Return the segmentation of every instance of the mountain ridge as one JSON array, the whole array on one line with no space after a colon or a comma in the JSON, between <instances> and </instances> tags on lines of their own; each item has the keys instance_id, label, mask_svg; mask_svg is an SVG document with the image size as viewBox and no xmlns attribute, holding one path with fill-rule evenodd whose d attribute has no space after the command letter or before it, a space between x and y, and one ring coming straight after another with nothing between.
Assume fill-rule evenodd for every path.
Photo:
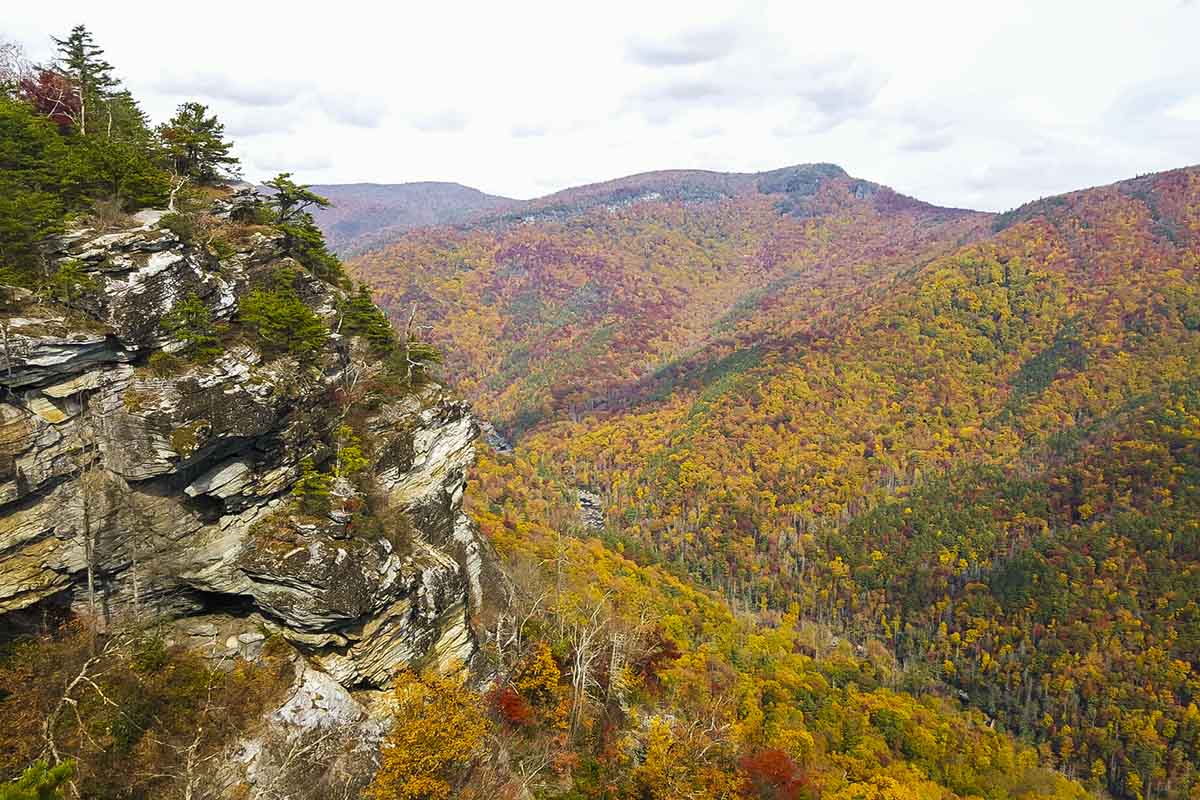
<instances>
[{"instance_id":1,"label":"mountain ridge","mask_svg":"<svg viewBox=\"0 0 1200 800\"><path fill-rule=\"evenodd\" d=\"M313 190L332 201L332 207L315 210L314 219L324 231L332 249L342 255L369 248L382 237L398 237L411 228L448 224L467 218L471 213L504 207L517 201L507 198L487 194L477 189L453 182L421 181L396 184L365 182L358 183L313 185Z\"/></svg>"},{"instance_id":2,"label":"mountain ridge","mask_svg":"<svg viewBox=\"0 0 1200 800\"><path fill-rule=\"evenodd\" d=\"M950 214L989 213L930 204L873 181L852 177L842 167L828 162L796 164L759 172L730 172L696 169L672 169L649 171L561 189L543 196L522 200L487 195L473 188L450 182L421 182L398 184L355 183L314 185L314 189L331 199L335 205L314 215L335 250L350 257L385 247L416 228L449 226L454 228L499 227L577 214L599 206L618 207L648 200L662 199L685 202L699 202L756 193L789 197L787 211L804 214L803 198L811 197L824 180L846 180L862 197L876 196L879 203L918 205ZM402 202L375 199L382 191L413 193L424 187L435 187L444 194L449 186L473 201L458 207L449 195L442 198L447 205L421 217Z\"/></svg>"},{"instance_id":3,"label":"mountain ridge","mask_svg":"<svg viewBox=\"0 0 1200 800\"><path fill-rule=\"evenodd\" d=\"M414 230L389 247L360 255L351 265L357 277L373 286L384 304L411 309L414 302L428 323L458 328L457 315L478 306L472 297L493 298L497 309L516 302L526 326L488 328L491 335L525 342L531 361L573 359L571 347L597 350L586 337L607 330L639 340L630 345L642 354L629 364L610 363L605 384L636 382L713 337L777 293L800 292L823 285L840 293L859 291L924 247L956 244L962 236L982 235L992 215L936 207L850 176L834 165L819 164L740 174L670 171L637 175L557 193L530 204L459 226ZM509 434L516 432L515 419L544 404L537 370L526 377L525 399L504 411L485 403L481 410ZM466 291L451 311L427 289L428 279L453 280ZM503 382L486 359L470 369L471 381ZM389 269L389 264L421 264L421 272ZM571 388L550 386L551 394L575 394ZM637 320L636 333L617 324ZM479 319L462 317L463 325L479 326ZM795 269L799 257L808 267ZM502 372L509 362L500 355Z\"/></svg>"},{"instance_id":4,"label":"mountain ridge","mask_svg":"<svg viewBox=\"0 0 1200 800\"><path fill-rule=\"evenodd\" d=\"M852 177L843 167L829 162L811 162L752 172L678 168L652 170L571 186L532 198L521 199L490 195L461 183L446 181L425 181L398 183L357 182L314 185L315 189L337 202L361 202L359 195L379 189L390 190L423 187L450 187L487 198L487 203L454 209L427 221L381 220L364 232L337 228L340 217L361 215L330 211L317 212L317 221L339 254L354 256L385 247L414 228L443 226L464 227L526 223L551 216L575 213L595 206L637 202L667 187L669 199L700 200L750 191L787 194L812 186L811 176L848 179L857 182L865 191L882 192L894 201L916 203L951 213L985 214L995 218L995 225L1002 228L1037 208L1081 192L1143 181L1154 176L1197 167L1190 165L1074 189L1032 200L1007 211L996 212L928 202L873 181ZM788 178L802 178L798 184L789 188Z\"/></svg>"}]
</instances>

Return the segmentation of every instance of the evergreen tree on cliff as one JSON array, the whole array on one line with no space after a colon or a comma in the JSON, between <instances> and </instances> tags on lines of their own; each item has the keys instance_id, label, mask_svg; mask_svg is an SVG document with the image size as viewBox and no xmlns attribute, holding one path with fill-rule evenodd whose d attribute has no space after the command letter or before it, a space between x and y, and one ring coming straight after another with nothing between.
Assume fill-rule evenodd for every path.
<instances>
[{"instance_id":1,"label":"evergreen tree on cliff","mask_svg":"<svg viewBox=\"0 0 1200 800\"><path fill-rule=\"evenodd\" d=\"M230 155L232 143L224 139L224 127L215 114L209 114L207 106L197 102L186 102L179 106L176 115L159 128L159 134L172 169L177 175L191 179L202 184L211 184L219 178L222 172L234 172L239 160Z\"/></svg>"},{"instance_id":2,"label":"evergreen tree on cliff","mask_svg":"<svg viewBox=\"0 0 1200 800\"><path fill-rule=\"evenodd\" d=\"M96 106L99 101L115 90L119 83L113 75L113 67L104 57L104 50L96 45L90 31L83 25L76 25L65 39L53 38L58 54L54 64L57 71L70 81L78 99L79 115L75 122L80 134L87 135L88 109Z\"/></svg>"},{"instance_id":3,"label":"evergreen tree on cliff","mask_svg":"<svg viewBox=\"0 0 1200 800\"><path fill-rule=\"evenodd\" d=\"M276 226L284 235L284 245L286 252L320 278L346 289L350 289L350 284L339 260L327 250L323 235L313 218L309 208L325 208L332 204L328 199L316 194L307 186L298 184L291 180L291 173L281 173L265 184L275 191L272 198L276 216Z\"/></svg>"}]
</instances>

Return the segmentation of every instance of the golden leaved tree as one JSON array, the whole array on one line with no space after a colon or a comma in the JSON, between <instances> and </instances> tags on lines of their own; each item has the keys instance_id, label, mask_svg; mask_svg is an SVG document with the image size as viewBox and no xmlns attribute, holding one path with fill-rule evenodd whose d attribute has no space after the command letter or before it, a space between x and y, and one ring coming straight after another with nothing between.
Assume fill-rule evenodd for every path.
<instances>
[{"instance_id":1,"label":"golden leaved tree","mask_svg":"<svg viewBox=\"0 0 1200 800\"><path fill-rule=\"evenodd\" d=\"M456 796L454 782L469 772L466 768L474 757L487 731L487 724L479 695L467 687L459 677L404 672L396 680L394 692L395 705L394 724L384 744L381 765L368 792L371 800L443 800Z\"/></svg>"}]
</instances>

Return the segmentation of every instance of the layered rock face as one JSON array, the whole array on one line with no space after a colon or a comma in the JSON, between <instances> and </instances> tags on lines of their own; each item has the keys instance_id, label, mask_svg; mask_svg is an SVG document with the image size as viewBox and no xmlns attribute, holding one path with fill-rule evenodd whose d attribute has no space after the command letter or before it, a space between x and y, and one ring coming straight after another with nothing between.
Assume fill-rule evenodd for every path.
<instances>
[{"instance_id":1,"label":"layered rock face","mask_svg":"<svg viewBox=\"0 0 1200 800\"><path fill-rule=\"evenodd\" d=\"M295 644L317 666L346 686L382 686L405 664L436 665L444 669L470 662L477 649L469 619L481 602L485 546L461 510L461 498L478 428L466 407L432 383L414 392L397 392L351 408L345 399L378 371L363 343L336 334L341 291L311 276L300 277L299 295L335 332L315 356L265 358L247 337L229 336L222 353L209 364L151 369L153 356L172 349L161 322L179 300L195 292L217 320L233 318L240 298L282 266L298 266L282 255L279 234L247 226L230 254L189 244L156 225L152 214L141 228L101 235L83 229L63 238L55 258L79 267L88 286L65 307L18 296L0 321L0 615L63 598L105 620L193 616L251 618ZM366 528L345 512L318 519L296 513L289 496L306 458L318 464L330 462L335 432L352 413L365 436L371 494L354 501L369 504L376 524Z\"/></svg>"}]
</instances>

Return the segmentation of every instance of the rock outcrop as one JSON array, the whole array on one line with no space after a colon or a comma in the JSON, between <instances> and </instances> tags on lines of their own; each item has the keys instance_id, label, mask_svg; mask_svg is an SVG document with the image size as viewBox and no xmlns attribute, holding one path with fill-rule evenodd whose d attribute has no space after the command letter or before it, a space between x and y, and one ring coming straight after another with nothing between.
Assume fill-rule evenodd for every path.
<instances>
[{"instance_id":1,"label":"rock outcrop","mask_svg":"<svg viewBox=\"0 0 1200 800\"><path fill-rule=\"evenodd\" d=\"M0 615L63 599L108 621L138 614L179 619L201 614L256 619L306 653L312 666L347 686L382 686L403 665L435 664L446 670L471 661L477 649L470 619L482 601L486 546L460 508L478 427L468 409L433 382L411 391L365 391L381 370L363 341L334 333L315 355L266 357L239 325L228 326L222 354L200 366L169 357L176 348L161 323L181 299L196 294L215 320L234 320L239 300L282 267L295 267L298 296L336 332L342 291L308 274L284 254L280 235L269 228L243 225L218 256L209 247L183 241L148 215L139 228L103 234L81 229L61 239L53 258L81 271L80 290L65 303L43 304L14 289L0 325ZM333 462L337 430L351 419L362 433L370 491L341 493L336 512L318 517L297 513L290 494L306 458L319 466Z\"/></svg>"},{"instance_id":2,"label":"rock outcrop","mask_svg":"<svg viewBox=\"0 0 1200 800\"><path fill-rule=\"evenodd\" d=\"M599 494L579 486L577 490L577 504L580 522L583 527L591 531L601 532L605 529L605 519L603 501Z\"/></svg>"}]
</instances>

